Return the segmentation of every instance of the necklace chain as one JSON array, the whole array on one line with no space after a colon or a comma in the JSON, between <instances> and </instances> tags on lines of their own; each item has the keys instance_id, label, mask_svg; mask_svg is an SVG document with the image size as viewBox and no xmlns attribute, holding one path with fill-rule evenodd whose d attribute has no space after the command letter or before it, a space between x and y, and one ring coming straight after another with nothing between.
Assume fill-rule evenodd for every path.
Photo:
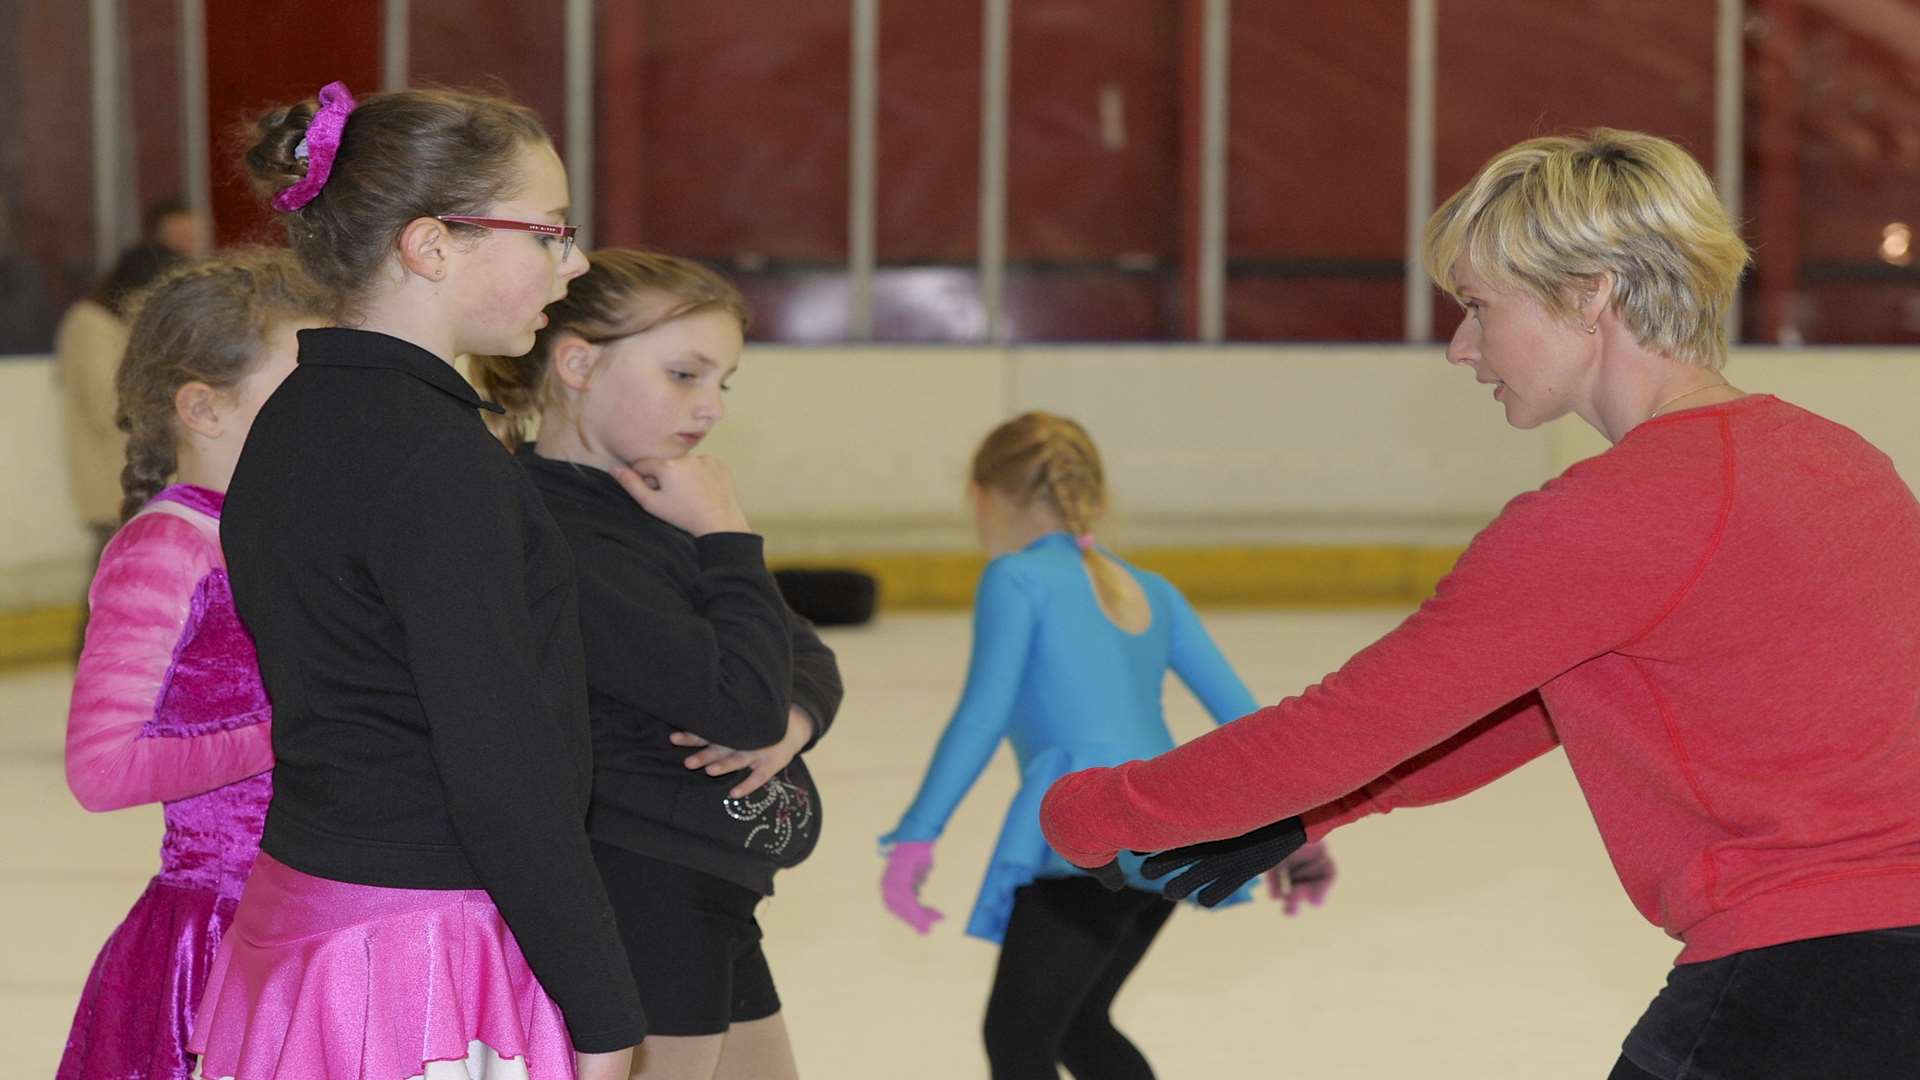
<instances>
[{"instance_id":1,"label":"necklace chain","mask_svg":"<svg viewBox=\"0 0 1920 1080\"><path fill-rule=\"evenodd\" d=\"M1668 399L1658 405L1648 414L1647 419L1650 420L1662 414L1665 409L1676 402L1707 390L1721 388L1730 385L1723 380L1722 381L1701 386Z\"/></svg>"}]
</instances>

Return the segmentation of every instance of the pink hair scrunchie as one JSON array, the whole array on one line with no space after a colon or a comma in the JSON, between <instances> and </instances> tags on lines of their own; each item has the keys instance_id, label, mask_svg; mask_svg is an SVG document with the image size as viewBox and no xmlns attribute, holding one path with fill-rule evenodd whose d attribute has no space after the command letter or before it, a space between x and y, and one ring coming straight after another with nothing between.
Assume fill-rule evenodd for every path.
<instances>
[{"instance_id":1,"label":"pink hair scrunchie","mask_svg":"<svg viewBox=\"0 0 1920 1080\"><path fill-rule=\"evenodd\" d=\"M272 208L284 214L301 210L316 197L329 178L339 146L347 117L358 105L343 82L334 81L322 88L317 95L321 106L310 122L305 137L295 151L296 158L304 147L308 163L306 172L298 182L276 194L271 202Z\"/></svg>"}]
</instances>

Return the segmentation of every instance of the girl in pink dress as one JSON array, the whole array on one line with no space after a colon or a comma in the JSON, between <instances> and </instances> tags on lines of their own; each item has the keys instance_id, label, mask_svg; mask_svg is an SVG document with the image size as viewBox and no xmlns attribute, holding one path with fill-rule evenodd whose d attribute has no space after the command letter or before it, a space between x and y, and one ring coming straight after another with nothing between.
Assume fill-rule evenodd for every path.
<instances>
[{"instance_id":1,"label":"girl in pink dress","mask_svg":"<svg viewBox=\"0 0 1920 1080\"><path fill-rule=\"evenodd\" d=\"M166 819L160 871L103 948L84 987L57 1080L179 1080L190 1075L186 1029L256 853L271 788L268 712L251 641L235 615L217 532L223 494L255 412L293 366L296 330L321 324L327 301L285 255L256 252L188 266L161 280L137 315L117 379L119 424L130 436L122 479L126 522L106 548L89 594L91 615L71 701L66 751L68 783L82 805L97 812L161 801Z\"/></svg>"}]
</instances>

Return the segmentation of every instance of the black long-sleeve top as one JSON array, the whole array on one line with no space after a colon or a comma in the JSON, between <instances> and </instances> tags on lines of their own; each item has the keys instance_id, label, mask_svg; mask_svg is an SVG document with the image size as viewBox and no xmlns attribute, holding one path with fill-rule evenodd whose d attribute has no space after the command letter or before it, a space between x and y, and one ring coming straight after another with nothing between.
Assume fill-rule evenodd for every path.
<instances>
[{"instance_id":1,"label":"black long-sleeve top","mask_svg":"<svg viewBox=\"0 0 1920 1080\"><path fill-rule=\"evenodd\" d=\"M803 831L798 818L811 813L810 830L819 828L818 798L799 757L781 778L798 807L729 804L726 794L741 775L711 777L683 765L691 751L667 741L674 731L686 730L733 749L761 749L784 738L791 704L814 719L813 745L828 731L843 694L835 657L806 621L790 611L764 561L761 536L722 532L697 538L643 510L606 471L538 456L529 449L519 456L573 549L579 574L581 622L586 652L596 771L589 831L597 840L771 893L774 872L804 854L815 833L794 836L789 848L786 831Z\"/></svg>"},{"instance_id":2,"label":"black long-sleeve top","mask_svg":"<svg viewBox=\"0 0 1920 1080\"><path fill-rule=\"evenodd\" d=\"M380 887L487 890L544 988L561 1008L577 1049L596 1053L633 1045L645 1032L638 996L585 830L593 770L573 562L565 540L523 472L490 436L476 410L487 406L447 363L408 342L364 330L302 330L296 369L261 409L234 473L221 524L235 604L254 637L273 710L275 789L261 847L288 866L319 877Z\"/></svg>"}]
</instances>

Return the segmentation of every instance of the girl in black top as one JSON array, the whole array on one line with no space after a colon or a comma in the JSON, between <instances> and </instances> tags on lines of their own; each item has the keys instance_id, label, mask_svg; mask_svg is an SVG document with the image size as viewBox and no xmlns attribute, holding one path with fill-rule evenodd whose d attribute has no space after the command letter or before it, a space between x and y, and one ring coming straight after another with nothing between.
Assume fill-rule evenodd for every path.
<instances>
[{"instance_id":1,"label":"girl in black top","mask_svg":"<svg viewBox=\"0 0 1920 1080\"><path fill-rule=\"evenodd\" d=\"M492 1076L495 1059L517 1059L505 1074L624 1080L645 1021L585 830L592 760L572 558L551 514L478 417L485 405L450 364L459 353L526 351L549 304L586 265L571 245L566 174L535 116L513 102L448 91L378 94L358 107L338 82L305 102L263 117L248 163L274 196L302 265L342 299L346 327L301 332L297 368L261 410L232 479L221 530L237 609L253 634L272 707L276 783L259 858L209 980L191 1041L207 1077L300 1079Z\"/></svg>"},{"instance_id":2,"label":"girl in black top","mask_svg":"<svg viewBox=\"0 0 1920 1080\"><path fill-rule=\"evenodd\" d=\"M596 770L590 831L650 1021L651 1034L639 1055L636 1077L775 1080L795 1076L794 1061L753 910L772 891L775 871L797 864L812 849L822 821L818 797L800 754L825 734L842 692L834 656L782 600L721 463L691 452L724 415L723 394L739 363L747 309L732 285L695 263L638 250L597 251L525 358L481 361L481 389L507 408L506 435L573 547L579 575ZM522 445L532 421L538 421L538 442Z\"/></svg>"}]
</instances>

